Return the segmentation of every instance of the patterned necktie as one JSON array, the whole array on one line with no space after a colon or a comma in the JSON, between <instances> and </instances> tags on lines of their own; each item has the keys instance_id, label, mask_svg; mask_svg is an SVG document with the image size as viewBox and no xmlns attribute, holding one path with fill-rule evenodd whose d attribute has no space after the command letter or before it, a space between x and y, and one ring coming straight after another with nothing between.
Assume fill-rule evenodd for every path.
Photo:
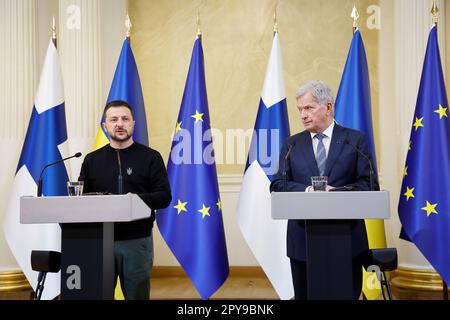
<instances>
[{"instance_id":1,"label":"patterned necktie","mask_svg":"<svg viewBox=\"0 0 450 320\"><path fill-rule=\"evenodd\" d=\"M326 154L325 147L323 143L323 139L325 138L325 134L319 133L313 137L318 140L318 145L317 149L316 160L320 175L323 176L325 172L326 162Z\"/></svg>"}]
</instances>

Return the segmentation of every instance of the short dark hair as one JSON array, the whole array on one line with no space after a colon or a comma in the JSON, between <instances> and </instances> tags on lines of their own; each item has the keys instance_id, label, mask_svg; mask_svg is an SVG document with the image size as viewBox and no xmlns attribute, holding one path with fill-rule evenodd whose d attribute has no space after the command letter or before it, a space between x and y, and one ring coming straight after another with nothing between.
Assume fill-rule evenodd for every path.
<instances>
[{"instance_id":1,"label":"short dark hair","mask_svg":"<svg viewBox=\"0 0 450 320\"><path fill-rule=\"evenodd\" d=\"M120 100L116 100L109 102L105 107L103 113L103 121L107 120L106 119L106 113L110 108L115 107L125 107L129 109L133 118L133 112L132 108L126 101Z\"/></svg>"}]
</instances>

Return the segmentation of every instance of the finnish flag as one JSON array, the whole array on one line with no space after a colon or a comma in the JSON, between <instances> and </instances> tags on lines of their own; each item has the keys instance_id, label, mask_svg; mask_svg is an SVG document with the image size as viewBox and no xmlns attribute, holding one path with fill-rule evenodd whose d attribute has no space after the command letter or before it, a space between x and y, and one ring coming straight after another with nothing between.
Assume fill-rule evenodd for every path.
<instances>
[{"instance_id":1,"label":"finnish flag","mask_svg":"<svg viewBox=\"0 0 450 320\"><path fill-rule=\"evenodd\" d=\"M252 140L237 207L237 218L240 229L246 241L280 298L284 300L292 298L294 294L289 259L286 254L286 245L287 221L275 220L271 219L271 201L269 188L273 175L277 172L279 155L283 142L290 134L283 74L281 49L279 43L278 33L275 33L271 52Z\"/></svg>"},{"instance_id":2,"label":"finnish flag","mask_svg":"<svg viewBox=\"0 0 450 320\"><path fill-rule=\"evenodd\" d=\"M37 184L40 172L46 164L62 159L67 153L67 135L62 75L57 50L51 40L46 55L35 101L16 172L9 203L3 225L6 240L17 262L34 290L37 284L38 272L32 270L30 258L32 250L43 250L60 251L61 232L59 224L21 224L19 206L20 196L37 196ZM67 169L63 163L48 168L43 175L43 196L54 196L67 195L66 183L68 179ZM60 294L60 274L50 273L46 277L45 288L42 294L42 299L52 299Z\"/></svg>"}]
</instances>

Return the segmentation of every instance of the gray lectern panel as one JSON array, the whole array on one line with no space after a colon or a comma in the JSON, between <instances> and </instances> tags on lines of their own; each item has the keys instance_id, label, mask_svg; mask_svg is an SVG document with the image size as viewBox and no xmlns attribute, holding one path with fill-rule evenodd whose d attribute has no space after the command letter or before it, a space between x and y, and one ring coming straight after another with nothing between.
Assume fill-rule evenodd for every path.
<instances>
[{"instance_id":1,"label":"gray lectern panel","mask_svg":"<svg viewBox=\"0 0 450 320\"><path fill-rule=\"evenodd\" d=\"M115 222L123 222L137 220L150 217L151 209L135 194L128 194L124 195L81 196L43 197L21 197L20 202L20 222L24 224L57 223Z\"/></svg>"},{"instance_id":2,"label":"gray lectern panel","mask_svg":"<svg viewBox=\"0 0 450 320\"><path fill-rule=\"evenodd\" d=\"M323 219L333 220L348 219L389 219L390 215L389 191L357 191L355 192L313 192L309 193L303 192L272 192L271 197L272 219L314 220Z\"/></svg>"}]
</instances>

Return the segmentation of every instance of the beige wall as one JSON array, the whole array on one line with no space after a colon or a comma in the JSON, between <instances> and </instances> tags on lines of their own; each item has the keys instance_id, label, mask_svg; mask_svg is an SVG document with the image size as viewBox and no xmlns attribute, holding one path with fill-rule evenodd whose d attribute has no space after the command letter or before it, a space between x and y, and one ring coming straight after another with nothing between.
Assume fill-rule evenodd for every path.
<instances>
[{"instance_id":1,"label":"beige wall","mask_svg":"<svg viewBox=\"0 0 450 320\"><path fill-rule=\"evenodd\" d=\"M132 44L139 68L147 111L151 145L161 151L166 160L170 149L171 134L178 115L197 27L196 22L197 8L200 8L208 95L212 126L224 132L228 129L253 129L264 79L265 72L272 43L273 15L276 0L226 0L190 1L168 0L161 1L129 0L129 12L133 23ZM278 22L284 62L284 71L291 129L291 133L298 132L301 128L295 106L295 90L302 82L312 79L326 80L334 90L338 88L352 36L352 21L350 15L354 2L361 13L360 25L368 57L372 87L374 130L378 132L378 31L366 28L367 7L378 2L366 0L286 0L278 2ZM236 163L218 165L218 174L242 174L245 165Z\"/></svg>"}]
</instances>

